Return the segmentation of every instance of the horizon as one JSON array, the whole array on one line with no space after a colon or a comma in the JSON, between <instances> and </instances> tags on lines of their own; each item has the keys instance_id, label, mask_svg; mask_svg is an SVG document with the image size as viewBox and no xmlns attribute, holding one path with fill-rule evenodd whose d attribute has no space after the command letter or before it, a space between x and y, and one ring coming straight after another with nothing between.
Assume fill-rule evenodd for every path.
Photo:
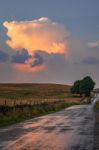
<instances>
[{"instance_id":1,"label":"horizon","mask_svg":"<svg viewBox=\"0 0 99 150\"><path fill-rule=\"evenodd\" d=\"M42 82L37 83L35 82L29 82L31 83L27 82L28 83L22 82L15 82L17 83L11 82L13 83L9 82L8 83L6 82L2 82L4 83L0 83L1 84L6 84L4 85L8 84L12 85L13 84L19 84L17 85L22 84L34 84L39 85L37 84L44 85L48 85L46 84L51 85L57 85L70 86L72 87L74 83L72 84L58 83L53 83L49 82L51 83L44 82L46 83ZM99 87L98 87L95 85L94 89L98 89Z\"/></svg>"}]
</instances>

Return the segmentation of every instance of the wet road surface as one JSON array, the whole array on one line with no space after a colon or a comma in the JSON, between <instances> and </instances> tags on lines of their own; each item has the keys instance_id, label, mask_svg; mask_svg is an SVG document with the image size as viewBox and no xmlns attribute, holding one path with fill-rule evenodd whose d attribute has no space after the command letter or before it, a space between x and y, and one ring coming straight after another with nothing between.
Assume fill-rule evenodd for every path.
<instances>
[{"instance_id":1,"label":"wet road surface","mask_svg":"<svg viewBox=\"0 0 99 150\"><path fill-rule=\"evenodd\" d=\"M0 150L93 150L94 136L94 116L93 107L94 103L90 105L85 105L73 106L56 113L51 114L33 119L26 121L25 122L10 126L3 129L0 129ZM95 98L96 102L97 98Z\"/></svg>"}]
</instances>

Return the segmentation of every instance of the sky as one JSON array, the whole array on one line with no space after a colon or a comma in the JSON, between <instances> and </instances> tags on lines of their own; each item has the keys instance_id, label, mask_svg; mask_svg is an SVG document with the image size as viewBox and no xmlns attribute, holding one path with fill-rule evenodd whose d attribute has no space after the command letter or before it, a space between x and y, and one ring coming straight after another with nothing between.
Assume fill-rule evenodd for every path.
<instances>
[{"instance_id":1,"label":"sky","mask_svg":"<svg viewBox=\"0 0 99 150\"><path fill-rule=\"evenodd\" d=\"M81 79L87 75L91 76L96 83L96 87L99 87L99 24L99 1L97 0L52 0L18 0L0 0L0 82L3 83L49 83L72 84L76 80Z\"/></svg>"}]
</instances>

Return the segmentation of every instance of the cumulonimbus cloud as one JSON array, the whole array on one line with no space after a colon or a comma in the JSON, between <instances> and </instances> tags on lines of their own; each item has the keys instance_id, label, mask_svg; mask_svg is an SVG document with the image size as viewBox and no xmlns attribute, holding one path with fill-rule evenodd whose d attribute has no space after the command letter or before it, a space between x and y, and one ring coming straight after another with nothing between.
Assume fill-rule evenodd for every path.
<instances>
[{"instance_id":1,"label":"cumulonimbus cloud","mask_svg":"<svg viewBox=\"0 0 99 150\"><path fill-rule=\"evenodd\" d=\"M14 21L10 22L6 21L3 23L3 26L7 28L7 35L9 38L6 42L11 48L16 49L20 49L24 48L28 50L29 54L30 54L37 50L41 50L46 52L50 54L51 53L61 53L59 54L67 53L68 49L68 43L67 39L69 35L69 33L65 27L61 24L54 22L52 22L49 18L43 17L38 19L30 21Z\"/></svg>"},{"instance_id":2,"label":"cumulonimbus cloud","mask_svg":"<svg viewBox=\"0 0 99 150\"><path fill-rule=\"evenodd\" d=\"M30 21L10 21L12 22L5 21L3 24L3 25L7 30L7 35L9 38L6 42L12 49L16 51L16 52L12 58L12 63L14 67L21 70L30 71L38 71L44 69L46 65L45 64L44 60L38 52L39 51L45 53L49 55L56 54L65 54L65 56L68 52L69 46L68 40L68 36L70 35L65 26L59 23L54 22L49 19L50 18L43 17L41 18ZM22 49L26 49L27 50L22 50ZM18 52L17 50L18 48Z\"/></svg>"}]
</instances>

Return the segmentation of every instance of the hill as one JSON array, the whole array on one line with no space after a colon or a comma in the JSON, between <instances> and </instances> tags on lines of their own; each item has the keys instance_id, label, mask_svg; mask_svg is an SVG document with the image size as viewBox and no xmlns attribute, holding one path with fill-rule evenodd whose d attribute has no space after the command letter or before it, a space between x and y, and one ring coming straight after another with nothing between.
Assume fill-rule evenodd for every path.
<instances>
[{"instance_id":1,"label":"hill","mask_svg":"<svg viewBox=\"0 0 99 150\"><path fill-rule=\"evenodd\" d=\"M67 97L68 93L69 95L70 89L71 86L67 85L55 84L0 84L0 98L7 98L11 99L16 98L32 98L30 97L35 98L62 98Z\"/></svg>"}]
</instances>

